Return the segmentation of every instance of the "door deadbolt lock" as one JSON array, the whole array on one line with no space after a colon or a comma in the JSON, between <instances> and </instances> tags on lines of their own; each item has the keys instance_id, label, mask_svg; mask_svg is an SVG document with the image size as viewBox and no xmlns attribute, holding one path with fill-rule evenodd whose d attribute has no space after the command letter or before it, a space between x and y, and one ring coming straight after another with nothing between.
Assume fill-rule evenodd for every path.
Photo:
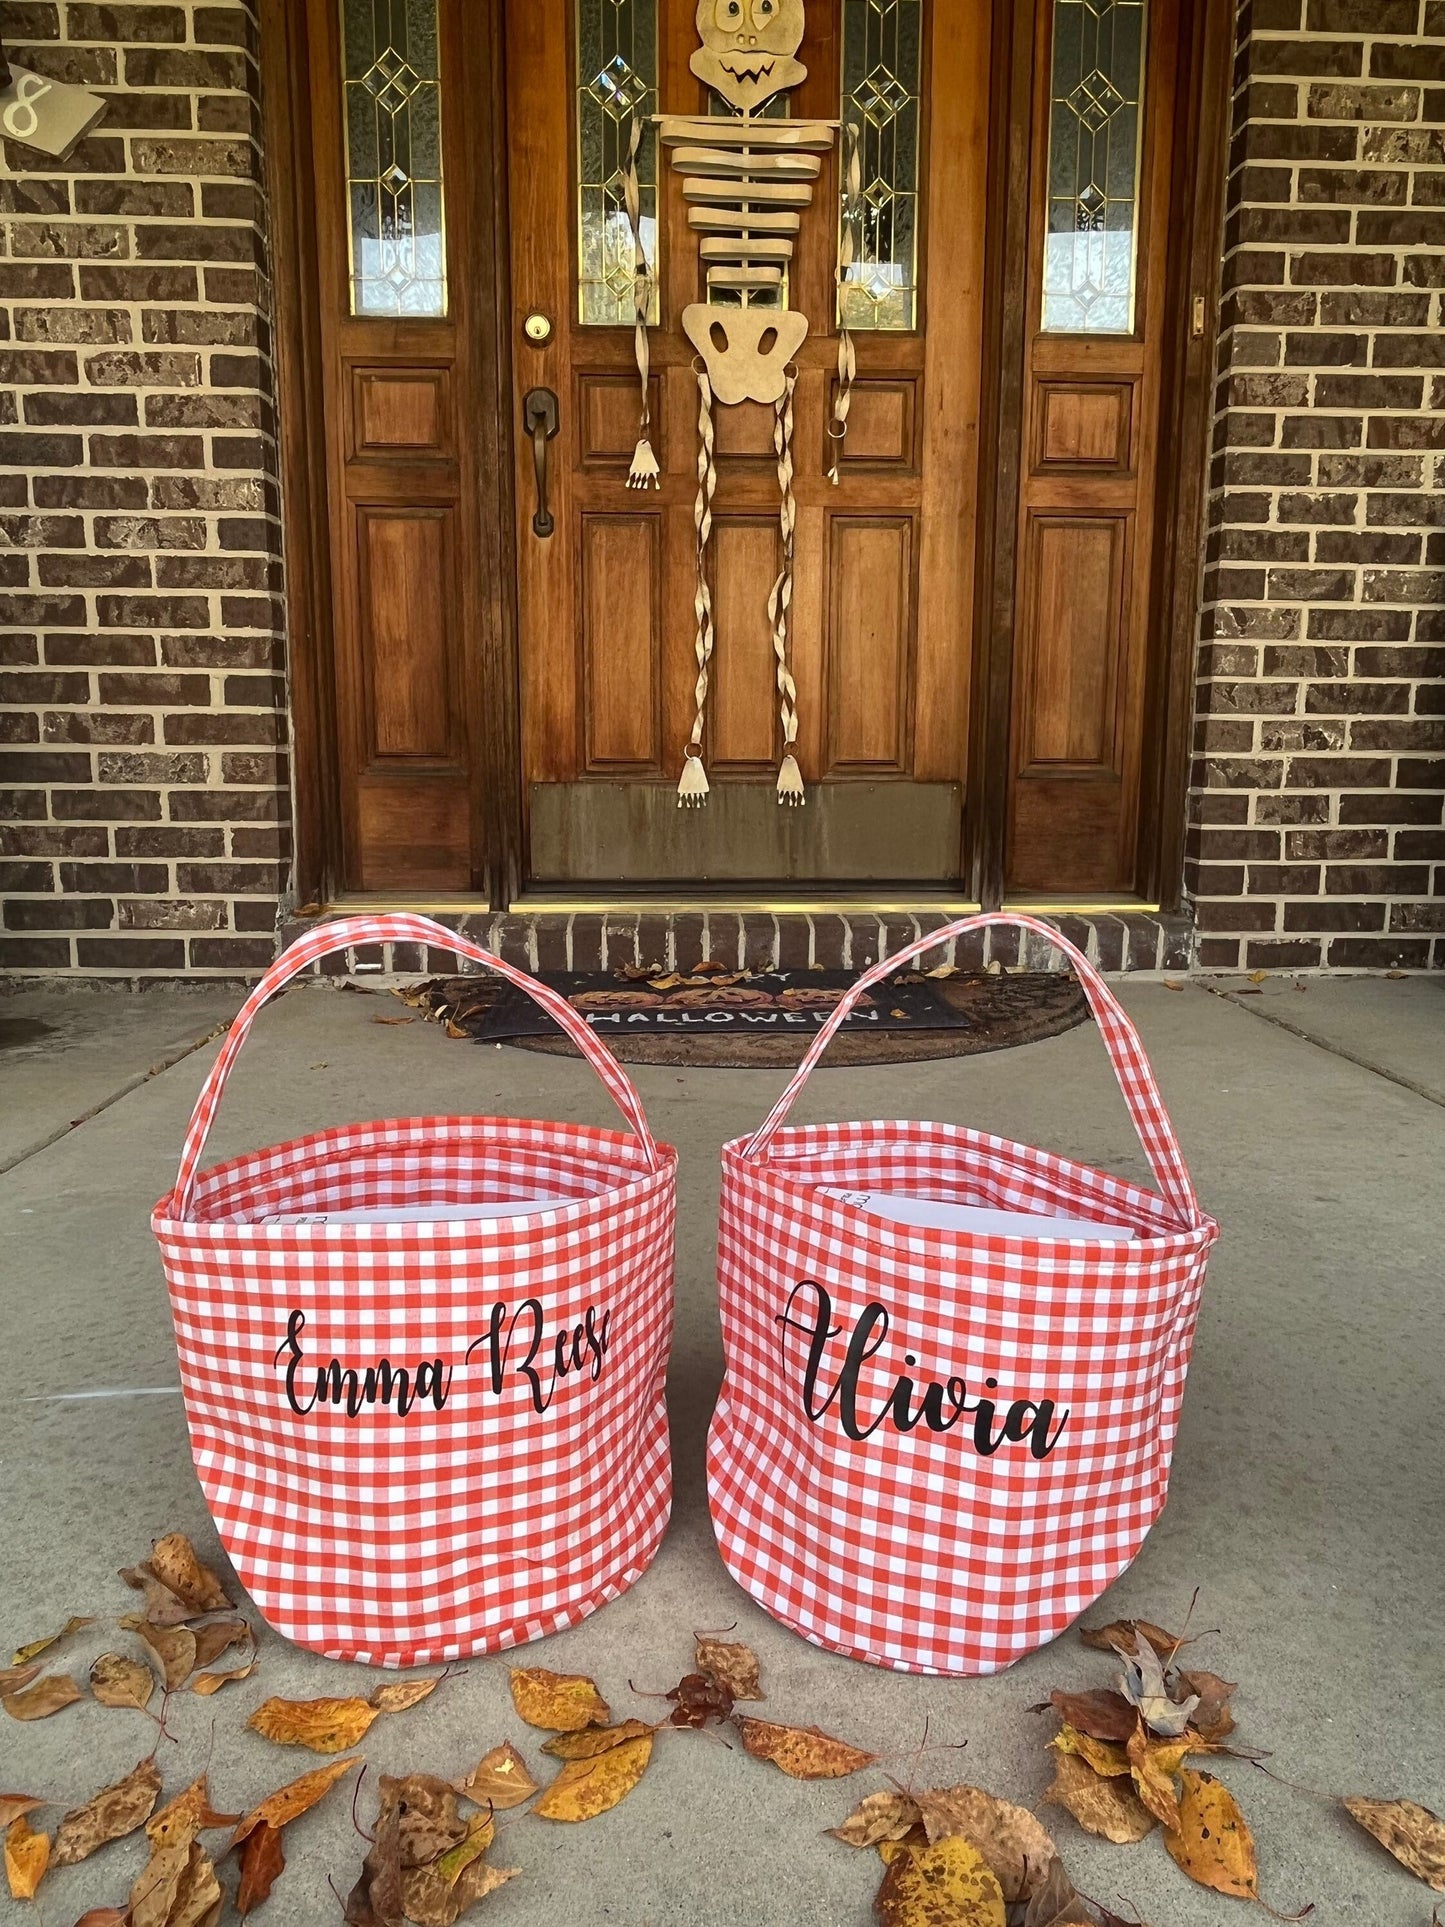
<instances>
[{"instance_id":1,"label":"door deadbolt lock","mask_svg":"<svg viewBox=\"0 0 1445 1927\"><path fill-rule=\"evenodd\" d=\"M543 346L551 339L553 332L553 325L551 320L546 314L534 311L528 314L524 322L524 333L528 341L536 346Z\"/></svg>"}]
</instances>

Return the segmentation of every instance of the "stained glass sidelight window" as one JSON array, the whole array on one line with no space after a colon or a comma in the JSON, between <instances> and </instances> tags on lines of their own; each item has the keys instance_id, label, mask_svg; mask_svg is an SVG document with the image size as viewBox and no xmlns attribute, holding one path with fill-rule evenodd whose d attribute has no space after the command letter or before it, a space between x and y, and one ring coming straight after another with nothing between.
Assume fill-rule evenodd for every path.
<instances>
[{"instance_id":1,"label":"stained glass sidelight window","mask_svg":"<svg viewBox=\"0 0 1445 1927\"><path fill-rule=\"evenodd\" d=\"M440 317L447 311L440 113L440 74L437 0L341 0L343 83L349 223L352 314L363 316Z\"/></svg>"},{"instance_id":2,"label":"stained glass sidelight window","mask_svg":"<svg viewBox=\"0 0 1445 1927\"><path fill-rule=\"evenodd\" d=\"M860 205L839 217L853 222L853 258L840 293L840 317L851 329L909 331L916 326L922 0L843 0L842 120L858 129L861 170Z\"/></svg>"},{"instance_id":3,"label":"stained glass sidelight window","mask_svg":"<svg viewBox=\"0 0 1445 1927\"><path fill-rule=\"evenodd\" d=\"M1055 0L1051 78L1050 133L1042 327L1048 332L1129 334L1134 329L1145 42L1147 0Z\"/></svg>"},{"instance_id":4,"label":"stained glass sidelight window","mask_svg":"<svg viewBox=\"0 0 1445 1927\"><path fill-rule=\"evenodd\" d=\"M633 239L625 204L623 175L634 112L648 118L657 111L657 0L576 0L579 269L579 314L583 324L630 325L635 321ZM638 157L642 241L653 280L651 320L657 321L658 228L657 147L655 129L646 123Z\"/></svg>"}]
</instances>

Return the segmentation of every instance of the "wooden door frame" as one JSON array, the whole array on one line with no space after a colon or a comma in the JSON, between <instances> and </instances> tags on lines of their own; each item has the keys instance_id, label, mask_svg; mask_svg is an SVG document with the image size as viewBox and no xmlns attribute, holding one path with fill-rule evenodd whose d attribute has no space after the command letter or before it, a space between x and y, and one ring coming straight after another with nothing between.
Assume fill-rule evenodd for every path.
<instances>
[{"instance_id":1,"label":"wooden door frame","mask_svg":"<svg viewBox=\"0 0 1445 1927\"><path fill-rule=\"evenodd\" d=\"M1178 457L1158 465L1159 529L1150 625L1159 635L1146 701L1146 757L1141 779L1141 898L1172 911L1180 900L1219 292L1234 0L1185 0L1180 87L1184 116L1179 151L1193 160L1174 169L1170 226L1178 238L1170 268L1160 442ZM301 904L327 901L341 872L326 468L307 36L304 10L284 0L260 0L263 136L271 221L270 255L292 742L295 853L291 892ZM967 894L991 907L1002 901L1016 605L1017 511L1021 479L1031 129L1039 0L993 0L978 528L962 882ZM524 871L513 472L512 323L506 236L507 148L501 6L487 4L490 164L451 189L469 194L483 302L495 325L485 384L495 404L477 409L477 458L495 485L482 491L477 533L486 613L469 665L488 686L483 752L491 780L483 805L491 906L505 910L521 893ZM1203 298L1204 330L1195 333L1192 316Z\"/></svg>"}]
</instances>

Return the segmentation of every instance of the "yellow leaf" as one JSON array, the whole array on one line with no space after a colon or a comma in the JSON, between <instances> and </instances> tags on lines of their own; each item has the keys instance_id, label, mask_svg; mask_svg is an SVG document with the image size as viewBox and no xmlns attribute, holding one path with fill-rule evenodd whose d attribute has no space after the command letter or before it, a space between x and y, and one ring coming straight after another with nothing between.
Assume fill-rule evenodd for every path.
<instances>
[{"instance_id":1,"label":"yellow leaf","mask_svg":"<svg viewBox=\"0 0 1445 1927\"><path fill-rule=\"evenodd\" d=\"M1183 1761L1195 1747L1194 1735L1189 1734L1174 1740L1153 1738L1142 1723L1128 1743L1127 1754L1134 1784L1141 1801L1166 1829L1179 1829L1181 1819L1174 1781Z\"/></svg>"},{"instance_id":2,"label":"yellow leaf","mask_svg":"<svg viewBox=\"0 0 1445 1927\"><path fill-rule=\"evenodd\" d=\"M512 1697L519 1716L530 1725L548 1731L578 1731L590 1725L606 1725L610 1719L610 1710L592 1680L584 1676L559 1674L544 1668L521 1669L513 1667L510 1674Z\"/></svg>"},{"instance_id":3,"label":"yellow leaf","mask_svg":"<svg viewBox=\"0 0 1445 1927\"><path fill-rule=\"evenodd\" d=\"M636 1786L650 1762L654 1741L651 1732L611 1747L596 1758L568 1761L533 1806L531 1812L553 1821L576 1822L587 1820L613 1808Z\"/></svg>"},{"instance_id":4,"label":"yellow leaf","mask_svg":"<svg viewBox=\"0 0 1445 1927\"><path fill-rule=\"evenodd\" d=\"M7 1878L12 1897L17 1900L32 1900L50 1862L51 1844L49 1835L31 1829L24 1815L13 1820L6 1832L4 1846L4 1855Z\"/></svg>"},{"instance_id":5,"label":"yellow leaf","mask_svg":"<svg viewBox=\"0 0 1445 1927\"><path fill-rule=\"evenodd\" d=\"M760 1685L760 1665L755 1653L746 1644L695 1636L695 1663L698 1671L710 1675L725 1687L735 1701L760 1701L767 1698Z\"/></svg>"},{"instance_id":6,"label":"yellow leaf","mask_svg":"<svg viewBox=\"0 0 1445 1927\"><path fill-rule=\"evenodd\" d=\"M1207 1772L1183 1769L1179 1801L1180 1823L1177 1830L1165 1830L1164 1841L1171 1858L1197 1883L1226 1895L1257 1900L1257 1873L1254 1844L1247 1823L1227 1787Z\"/></svg>"},{"instance_id":7,"label":"yellow leaf","mask_svg":"<svg viewBox=\"0 0 1445 1927\"><path fill-rule=\"evenodd\" d=\"M62 1675L48 1675L27 1689L7 1694L0 1701L6 1713L18 1720L29 1721L47 1718L85 1696L72 1678Z\"/></svg>"},{"instance_id":8,"label":"yellow leaf","mask_svg":"<svg viewBox=\"0 0 1445 1927\"><path fill-rule=\"evenodd\" d=\"M1050 1744L1056 1752L1076 1755L1085 1760L1095 1773L1103 1777L1127 1777L1131 1771L1128 1753L1123 1745L1101 1740L1080 1731L1065 1723Z\"/></svg>"},{"instance_id":9,"label":"yellow leaf","mask_svg":"<svg viewBox=\"0 0 1445 1927\"><path fill-rule=\"evenodd\" d=\"M859 1849L901 1842L920 1821L919 1809L912 1796L902 1792L883 1791L866 1796L840 1826L830 1830L832 1837Z\"/></svg>"},{"instance_id":10,"label":"yellow leaf","mask_svg":"<svg viewBox=\"0 0 1445 1927\"><path fill-rule=\"evenodd\" d=\"M460 1876L471 1863L488 1851L495 1837L495 1824L490 1814L477 1816L470 1824L464 1837L434 1863L435 1873L450 1887L454 1887Z\"/></svg>"},{"instance_id":11,"label":"yellow leaf","mask_svg":"<svg viewBox=\"0 0 1445 1927\"><path fill-rule=\"evenodd\" d=\"M201 1673L191 1680L190 1689L193 1693L207 1697L212 1696L228 1683L244 1681L254 1673L258 1662L254 1658L239 1667L229 1671Z\"/></svg>"},{"instance_id":12,"label":"yellow leaf","mask_svg":"<svg viewBox=\"0 0 1445 1927\"><path fill-rule=\"evenodd\" d=\"M379 1715L376 1709L360 1698L293 1701L273 1697L262 1704L251 1716L247 1725L275 1744L304 1746L318 1753L339 1753L356 1745Z\"/></svg>"},{"instance_id":13,"label":"yellow leaf","mask_svg":"<svg viewBox=\"0 0 1445 1927\"><path fill-rule=\"evenodd\" d=\"M846 1744L814 1728L798 1728L742 1716L738 1722L745 1749L753 1757L772 1761L785 1774L798 1779L819 1779L844 1777L874 1763L877 1756Z\"/></svg>"},{"instance_id":14,"label":"yellow leaf","mask_svg":"<svg viewBox=\"0 0 1445 1927\"><path fill-rule=\"evenodd\" d=\"M620 1744L653 1733L654 1728L646 1722L632 1719L613 1726L586 1729L575 1733L563 1733L543 1744L542 1752L566 1760L573 1760L594 1758Z\"/></svg>"},{"instance_id":15,"label":"yellow leaf","mask_svg":"<svg viewBox=\"0 0 1445 1927\"><path fill-rule=\"evenodd\" d=\"M458 1791L478 1805L501 1811L522 1805L538 1788L521 1756L509 1741L495 1748L482 1758L469 1777L455 1783Z\"/></svg>"},{"instance_id":16,"label":"yellow leaf","mask_svg":"<svg viewBox=\"0 0 1445 1927\"><path fill-rule=\"evenodd\" d=\"M400 1900L404 1918L418 1927L450 1927L474 1904L517 1876L521 1869L495 1867L478 1857L463 1869L450 1887L435 1866L404 1870L400 1877Z\"/></svg>"},{"instance_id":17,"label":"yellow leaf","mask_svg":"<svg viewBox=\"0 0 1445 1927\"><path fill-rule=\"evenodd\" d=\"M1266 970L1261 969L1249 973L1249 982L1257 984L1264 982L1267 978L1269 974Z\"/></svg>"},{"instance_id":18,"label":"yellow leaf","mask_svg":"<svg viewBox=\"0 0 1445 1927\"><path fill-rule=\"evenodd\" d=\"M441 1674L427 1678L397 1682L380 1687L372 1696L370 1703L378 1712L393 1714L408 1710L429 1696L440 1682Z\"/></svg>"},{"instance_id":19,"label":"yellow leaf","mask_svg":"<svg viewBox=\"0 0 1445 1927\"><path fill-rule=\"evenodd\" d=\"M1409 1800L1380 1801L1362 1796L1347 1796L1342 1803L1351 1816L1412 1873L1437 1892L1445 1892L1445 1823L1432 1811Z\"/></svg>"},{"instance_id":20,"label":"yellow leaf","mask_svg":"<svg viewBox=\"0 0 1445 1927\"><path fill-rule=\"evenodd\" d=\"M1156 1824L1154 1816L1142 1805L1129 1780L1098 1776L1083 1759L1068 1753L1060 1755L1055 1762L1053 1783L1043 1797L1045 1802L1061 1806L1086 1830L1120 1844L1135 1842L1145 1837Z\"/></svg>"},{"instance_id":21,"label":"yellow leaf","mask_svg":"<svg viewBox=\"0 0 1445 1927\"><path fill-rule=\"evenodd\" d=\"M146 1824L146 1834L153 1847L181 1845L187 1849L199 1831L224 1826L234 1826L240 1815L215 1812L211 1804L207 1777L205 1773L153 1815Z\"/></svg>"},{"instance_id":22,"label":"yellow leaf","mask_svg":"<svg viewBox=\"0 0 1445 1927\"><path fill-rule=\"evenodd\" d=\"M22 1666L73 1634L94 1624L93 1618L76 1616L69 1619L60 1631L39 1639L19 1649L14 1653L12 1665Z\"/></svg>"},{"instance_id":23,"label":"yellow leaf","mask_svg":"<svg viewBox=\"0 0 1445 1927\"><path fill-rule=\"evenodd\" d=\"M89 1676L92 1695L103 1706L144 1711L153 1694L156 1681L151 1669L141 1661L118 1654L102 1654L92 1665Z\"/></svg>"},{"instance_id":24,"label":"yellow leaf","mask_svg":"<svg viewBox=\"0 0 1445 1927\"><path fill-rule=\"evenodd\" d=\"M960 1837L952 1835L932 1845L896 1856L889 1864L875 1902L875 1913L883 1927L965 1927L1006 1927L1005 1905L1000 1884L978 1849Z\"/></svg>"},{"instance_id":25,"label":"yellow leaf","mask_svg":"<svg viewBox=\"0 0 1445 1927\"><path fill-rule=\"evenodd\" d=\"M1006 1904L1029 1901L1037 1884L1058 1856L1054 1842L1034 1815L979 1788L967 1784L917 1793L916 1799L930 1845L950 1837L961 1838L981 1853L1000 1885Z\"/></svg>"},{"instance_id":26,"label":"yellow leaf","mask_svg":"<svg viewBox=\"0 0 1445 1927\"><path fill-rule=\"evenodd\" d=\"M353 1756L307 1773L288 1783L270 1795L239 1821L227 1849L235 1847L260 1825L266 1825L278 1831L319 1802L331 1787L359 1763L360 1756Z\"/></svg>"}]
</instances>

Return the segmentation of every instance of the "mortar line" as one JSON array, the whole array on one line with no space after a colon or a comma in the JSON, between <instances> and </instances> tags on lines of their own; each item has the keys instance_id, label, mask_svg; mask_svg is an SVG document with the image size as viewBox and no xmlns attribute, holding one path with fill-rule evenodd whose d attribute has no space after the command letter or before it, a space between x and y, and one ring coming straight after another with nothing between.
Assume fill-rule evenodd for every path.
<instances>
[{"instance_id":1,"label":"mortar line","mask_svg":"<svg viewBox=\"0 0 1445 1927\"><path fill-rule=\"evenodd\" d=\"M1322 1039L1285 1019L1270 1012L1242 1002L1238 994L1226 989L1204 985L1210 994L1229 1002L1249 1015L1272 1025L1299 1039L1367 1071L1406 1090L1439 1108L1445 1109L1445 1097L1406 1077L1383 1067L1343 1046Z\"/></svg>"},{"instance_id":2,"label":"mortar line","mask_svg":"<svg viewBox=\"0 0 1445 1927\"><path fill-rule=\"evenodd\" d=\"M58 1142L154 1078L174 1067L196 1051L212 1042L229 1028L229 1020L204 1035L176 1048L172 1054L155 1061L145 1070L131 1077L88 1110L58 1127L45 1138L0 1163L0 1175L4 1175Z\"/></svg>"}]
</instances>

